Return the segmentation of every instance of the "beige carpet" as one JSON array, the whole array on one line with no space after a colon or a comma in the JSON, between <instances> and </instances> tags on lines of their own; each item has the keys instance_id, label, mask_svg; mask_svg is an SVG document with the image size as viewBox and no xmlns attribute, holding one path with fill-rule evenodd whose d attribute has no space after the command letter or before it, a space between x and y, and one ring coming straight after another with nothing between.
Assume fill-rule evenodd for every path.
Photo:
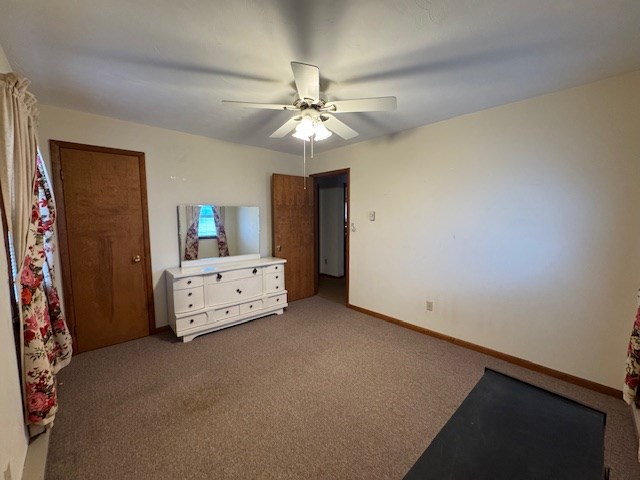
<instances>
[{"instance_id":1,"label":"beige carpet","mask_svg":"<svg viewBox=\"0 0 640 480\"><path fill-rule=\"evenodd\" d=\"M268 317L198 338L189 344L179 343L168 333L79 355L60 375L60 409L53 432L48 459L47 479L225 479L244 478L313 479L401 479L480 378L486 365L560 393L608 413L605 461L612 469L612 479L640 479L640 465L636 464L637 444L629 410L622 401L561 382L367 316L315 296L292 304L284 315Z\"/></svg>"}]
</instances>

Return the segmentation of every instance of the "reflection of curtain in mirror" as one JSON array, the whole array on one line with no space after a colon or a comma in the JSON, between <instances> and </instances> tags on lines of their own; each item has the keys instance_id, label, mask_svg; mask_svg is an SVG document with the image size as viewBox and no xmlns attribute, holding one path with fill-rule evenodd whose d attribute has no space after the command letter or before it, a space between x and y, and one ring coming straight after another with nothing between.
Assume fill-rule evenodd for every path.
<instances>
[{"instance_id":1,"label":"reflection of curtain in mirror","mask_svg":"<svg viewBox=\"0 0 640 480\"><path fill-rule=\"evenodd\" d=\"M226 233L222 219L224 216L224 207L212 206L214 217L215 224L217 232L218 240L219 257L229 256Z\"/></svg>"},{"instance_id":2,"label":"reflection of curtain in mirror","mask_svg":"<svg viewBox=\"0 0 640 480\"><path fill-rule=\"evenodd\" d=\"M198 235L199 225L199 220L201 207L197 205L186 205L186 221L188 226L185 241L185 245L184 260L198 260L199 239Z\"/></svg>"}]
</instances>

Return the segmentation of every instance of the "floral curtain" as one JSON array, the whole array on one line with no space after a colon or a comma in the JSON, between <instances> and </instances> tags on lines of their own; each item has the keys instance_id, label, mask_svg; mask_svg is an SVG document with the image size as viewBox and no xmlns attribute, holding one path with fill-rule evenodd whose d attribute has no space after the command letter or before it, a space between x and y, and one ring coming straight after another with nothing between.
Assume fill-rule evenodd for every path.
<instances>
[{"instance_id":1,"label":"floral curtain","mask_svg":"<svg viewBox=\"0 0 640 480\"><path fill-rule=\"evenodd\" d=\"M626 402L631 405L634 401L637 394L640 377L640 305L639 303L627 351L626 372L623 388L623 397Z\"/></svg>"},{"instance_id":2,"label":"floral curtain","mask_svg":"<svg viewBox=\"0 0 640 480\"><path fill-rule=\"evenodd\" d=\"M18 270L15 280L19 293L18 299L21 337L21 369L24 392L26 422L34 433L39 428L51 425L57 409L56 373L70 361L72 352L71 339L64 320L54 280L53 260L55 209L44 164L38 150L36 98L28 91L29 79L11 73L0 75L0 184L10 238Z\"/></svg>"},{"instance_id":3,"label":"floral curtain","mask_svg":"<svg viewBox=\"0 0 640 480\"><path fill-rule=\"evenodd\" d=\"M199 222L201 207L196 205L186 205L186 211L187 223L188 227L185 239L185 245L184 260L197 260L199 251L199 238L198 234L199 226Z\"/></svg>"},{"instance_id":4,"label":"floral curtain","mask_svg":"<svg viewBox=\"0 0 640 480\"><path fill-rule=\"evenodd\" d=\"M31 216L27 236L27 248L19 275L21 316L23 323L23 371L25 386L27 420L29 424L45 426L53 421L57 408L56 373L70 362L72 354L72 341L63 316L56 286L53 261L54 241L55 206L43 161L38 152L33 190Z\"/></svg>"},{"instance_id":5,"label":"floral curtain","mask_svg":"<svg viewBox=\"0 0 640 480\"><path fill-rule=\"evenodd\" d=\"M223 214L222 208L225 207L212 206L215 224L217 232L218 242L219 256L222 257L229 256L229 251L227 241L226 232L224 227L224 223L221 218L221 214Z\"/></svg>"}]
</instances>

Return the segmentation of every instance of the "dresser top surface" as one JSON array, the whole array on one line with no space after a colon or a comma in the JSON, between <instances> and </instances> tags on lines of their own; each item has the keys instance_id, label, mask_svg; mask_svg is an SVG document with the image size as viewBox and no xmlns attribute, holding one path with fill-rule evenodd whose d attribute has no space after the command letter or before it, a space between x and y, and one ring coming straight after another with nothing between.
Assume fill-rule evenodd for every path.
<instances>
[{"instance_id":1,"label":"dresser top surface","mask_svg":"<svg viewBox=\"0 0 640 480\"><path fill-rule=\"evenodd\" d=\"M208 265L188 267L184 268L182 267L167 269L166 271L169 276L174 279L182 278L192 276L205 275L240 269L255 267L262 267L277 264L281 264L286 263L286 259L271 257L265 257L259 259L226 263L222 264Z\"/></svg>"}]
</instances>

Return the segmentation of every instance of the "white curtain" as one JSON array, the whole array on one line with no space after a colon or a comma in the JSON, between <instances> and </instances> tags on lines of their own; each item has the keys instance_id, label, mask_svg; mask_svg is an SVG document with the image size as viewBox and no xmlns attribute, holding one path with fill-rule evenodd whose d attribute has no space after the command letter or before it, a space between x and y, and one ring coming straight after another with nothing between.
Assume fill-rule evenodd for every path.
<instances>
[{"instance_id":1,"label":"white curtain","mask_svg":"<svg viewBox=\"0 0 640 480\"><path fill-rule=\"evenodd\" d=\"M2 116L0 146L0 180L2 187L2 195L9 231L11 235L16 258L20 262L25 254L27 232L31 215L33 184L35 172L38 144L36 132L37 111L35 97L26 90L30 83L26 78L20 77L12 73L0 74L0 111Z\"/></svg>"}]
</instances>

